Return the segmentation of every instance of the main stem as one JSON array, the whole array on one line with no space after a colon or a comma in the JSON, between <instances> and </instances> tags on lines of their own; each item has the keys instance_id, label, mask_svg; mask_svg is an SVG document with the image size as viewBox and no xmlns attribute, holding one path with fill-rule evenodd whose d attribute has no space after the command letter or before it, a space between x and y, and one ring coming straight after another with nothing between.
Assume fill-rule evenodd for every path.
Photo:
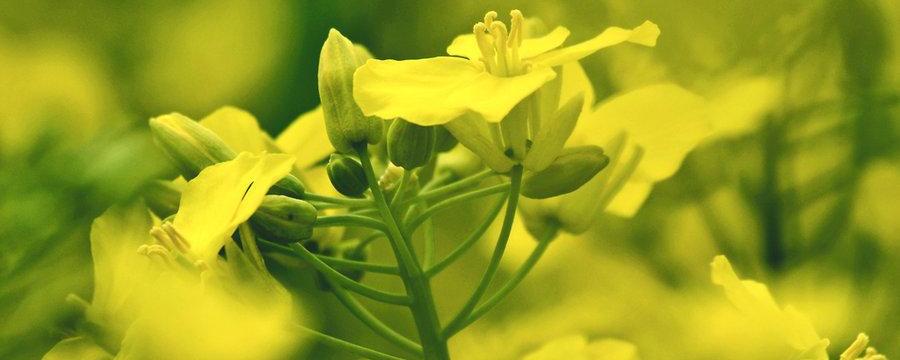
<instances>
[{"instance_id":1,"label":"main stem","mask_svg":"<svg viewBox=\"0 0 900 360\"><path fill-rule=\"evenodd\" d=\"M417 329L420 341L423 347L423 355L426 360L449 360L449 353L446 340L441 336L441 327L437 314L428 278L416 260L404 236L378 184L365 143L361 143L356 148L374 199L375 204L387 227L389 240L398 262L399 274L402 279L408 295L411 299L409 306Z\"/></svg>"}]
</instances>

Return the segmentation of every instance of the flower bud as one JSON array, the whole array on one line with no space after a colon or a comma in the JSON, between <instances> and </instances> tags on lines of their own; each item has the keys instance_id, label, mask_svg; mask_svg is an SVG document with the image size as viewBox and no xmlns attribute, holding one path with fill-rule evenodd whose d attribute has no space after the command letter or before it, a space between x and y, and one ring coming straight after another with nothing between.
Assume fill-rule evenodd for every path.
<instances>
[{"instance_id":1,"label":"flower bud","mask_svg":"<svg viewBox=\"0 0 900 360\"><path fill-rule=\"evenodd\" d=\"M178 113L173 113L153 118L149 122L154 140L180 171L187 180L193 179L203 169L208 166L233 159L236 155L215 133L196 122Z\"/></svg>"},{"instance_id":2,"label":"flower bud","mask_svg":"<svg viewBox=\"0 0 900 360\"><path fill-rule=\"evenodd\" d=\"M332 29L321 50L318 71L318 87L328 136L335 149L341 152L350 153L354 151L354 145L367 142L373 144L377 143L381 140L382 132L382 121L376 118L365 117L353 98L353 75L355 71L362 63L361 59L367 53L356 49L352 43L337 30Z\"/></svg>"},{"instance_id":3,"label":"flower bud","mask_svg":"<svg viewBox=\"0 0 900 360\"><path fill-rule=\"evenodd\" d=\"M458 140L443 126L435 126L435 142L434 151L437 153L442 153L447 152L451 150L458 144Z\"/></svg>"},{"instance_id":4,"label":"flower bud","mask_svg":"<svg viewBox=\"0 0 900 360\"><path fill-rule=\"evenodd\" d=\"M330 181L335 189L340 193L346 196L353 197L362 197L363 193L368 189L368 184L364 170L359 162L352 158L338 154L332 154L326 167L326 171Z\"/></svg>"},{"instance_id":5,"label":"flower bud","mask_svg":"<svg viewBox=\"0 0 900 360\"><path fill-rule=\"evenodd\" d=\"M187 181L197 176L202 170L208 166L234 159L236 154L217 134L200 124L180 114L174 113L150 119L150 125L154 140L180 171ZM301 181L293 175L288 175L272 186L268 193L299 198L304 194L305 188Z\"/></svg>"},{"instance_id":6,"label":"flower bud","mask_svg":"<svg viewBox=\"0 0 900 360\"><path fill-rule=\"evenodd\" d=\"M149 183L144 190L143 195L144 202L151 211L160 218L163 219L175 214L178 210L181 196L181 191L169 181L154 180Z\"/></svg>"},{"instance_id":7,"label":"flower bud","mask_svg":"<svg viewBox=\"0 0 900 360\"><path fill-rule=\"evenodd\" d=\"M317 209L310 204L304 201L280 195L267 195L260 206L250 219L252 227L262 238L279 243L293 243L312 237L313 227L317 218Z\"/></svg>"},{"instance_id":8,"label":"flower bud","mask_svg":"<svg viewBox=\"0 0 900 360\"><path fill-rule=\"evenodd\" d=\"M422 126L408 122L402 119L395 119L390 127L387 137L387 147L389 157L392 163L407 170L411 170L422 166L426 164L431 160L433 151L435 146L436 136L434 127L430 126Z\"/></svg>"},{"instance_id":9,"label":"flower bud","mask_svg":"<svg viewBox=\"0 0 900 360\"><path fill-rule=\"evenodd\" d=\"M535 199L544 199L568 193L577 189L590 180L609 163L609 159L603 152L602 148L595 146L581 146L566 149L547 167L542 171L528 174L523 180L522 189L523 196Z\"/></svg>"}]
</instances>

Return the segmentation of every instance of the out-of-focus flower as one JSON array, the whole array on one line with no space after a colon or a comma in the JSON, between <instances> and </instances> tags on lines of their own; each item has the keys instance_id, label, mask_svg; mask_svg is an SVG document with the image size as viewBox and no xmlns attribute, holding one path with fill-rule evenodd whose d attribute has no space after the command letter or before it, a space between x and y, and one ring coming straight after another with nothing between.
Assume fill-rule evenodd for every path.
<instances>
[{"instance_id":1,"label":"out-of-focus flower","mask_svg":"<svg viewBox=\"0 0 900 360\"><path fill-rule=\"evenodd\" d=\"M558 106L552 101L556 94L550 88L547 109L539 108L542 99L523 101L557 76L552 67L574 62L603 48L626 42L654 46L660 29L650 21L631 30L614 27L589 40L569 47L559 48L568 36L568 30L560 27L542 37L526 39L525 20L519 10L513 10L510 30L496 18L496 12L488 12L483 21L476 24L471 35L458 36L447 49L448 54L462 57L438 57L416 60L371 60L359 68L354 76L354 96L364 113L386 119L401 118L422 126L445 125L461 143L483 158L488 166L499 172L507 172L515 163L526 160L529 144L542 138L541 127L553 128L554 122L563 127L555 136L562 138L557 149L550 147L539 152L552 160L561 148L572 121L551 119ZM538 172L543 168L530 169Z\"/></svg>"},{"instance_id":2,"label":"out-of-focus flower","mask_svg":"<svg viewBox=\"0 0 900 360\"><path fill-rule=\"evenodd\" d=\"M574 335L556 339L549 342L536 351L525 356L523 360L638 360L637 349L633 344L624 341L613 339L603 339L589 342L584 336Z\"/></svg>"},{"instance_id":3,"label":"out-of-focus flower","mask_svg":"<svg viewBox=\"0 0 900 360\"><path fill-rule=\"evenodd\" d=\"M254 155L244 152L235 159L208 167L186 185L174 222L155 225L146 207L138 206L122 211L113 209L96 220L92 233L92 247L95 263L96 284L94 300L88 307L87 318L98 329L87 335L107 353L117 353L117 358L130 359L158 358L189 359L206 357L252 359L280 358L295 348L297 338L290 331L298 319L291 299L267 272L252 264L248 257L231 241L231 235L241 223L247 221L262 201L269 188L291 170L293 159L290 155ZM46 357L63 356L74 347L92 354L97 352L93 346L74 346L83 340L65 340L50 352ZM227 258L217 256L224 246Z\"/></svg>"},{"instance_id":4,"label":"out-of-focus flower","mask_svg":"<svg viewBox=\"0 0 900 360\"><path fill-rule=\"evenodd\" d=\"M777 349L772 349L772 355L781 358L819 360L828 360L826 349L830 340L820 338L808 319L801 313L791 306L781 308L772 297L765 285L754 281L739 279L727 259L723 256L716 256L711 264L711 275L713 283L722 286L728 299L745 317L748 325L765 327L772 338L771 344L777 345Z\"/></svg>"}]
</instances>

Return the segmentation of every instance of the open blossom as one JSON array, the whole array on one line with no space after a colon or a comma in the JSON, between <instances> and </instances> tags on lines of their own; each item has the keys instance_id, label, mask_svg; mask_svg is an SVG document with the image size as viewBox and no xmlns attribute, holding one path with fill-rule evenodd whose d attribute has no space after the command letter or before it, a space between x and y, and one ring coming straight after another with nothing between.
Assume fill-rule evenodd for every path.
<instances>
[{"instance_id":1,"label":"open blossom","mask_svg":"<svg viewBox=\"0 0 900 360\"><path fill-rule=\"evenodd\" d=\"M560 48L570 33L561 26L543 36L529 39L525 27L525 19L520 11L512 10L509 31L503 22L496 20L496 12L487 12L483 22L476 23L471 34L457 37L446 51L451 55L417 60L370 60L358 69L354 76L354 98L364 113L386 119L400 118L422 126L444 125L464 145L480 156L488 166L499 172L507 172L514 164L525 161L531 147L539 148L541 142L553 142L548 135L552 135L555 144L533 152L548 159L534 167L531 160L524 165L530 170L539 171L557 156L568 136L577 114L561 119L554 114L560 106L558 86L548 84L557 77L556 67L572 63L601 49L625 42L654 46L660 29L654 24L647 22L631 30L615 27L607 29L594 38L572 46Z\"/></svg>"}]
</instances>

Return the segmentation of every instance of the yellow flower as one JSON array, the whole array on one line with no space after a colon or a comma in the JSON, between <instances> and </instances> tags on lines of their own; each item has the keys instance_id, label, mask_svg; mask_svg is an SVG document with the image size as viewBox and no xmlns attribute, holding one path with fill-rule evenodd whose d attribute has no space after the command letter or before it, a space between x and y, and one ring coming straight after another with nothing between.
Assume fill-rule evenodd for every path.
<instances>
[{"instance_id":1,"label":"yellow flower","mask_svg":"<svg viewBox=\"0 0 900 360\"><path fill-rule=\"evenodd\" d=\"M782 308L777 304L764 284L749 280L742 280L738 278L726 257L720 255L715 257L711 265L711 274L712 282L723 287L727 298L745 317L749 324L762 327L768 330L772 337L782 343L785 358L801 360L828 360L826 349L830 340L819 337L809 320L794 308L790 306Z\"/></svg>"},{"instance_id":2,"label":"yellow flower","mask_svg":"<svg viewBox=\"0 0 900 360\"><path fill-rule=\"evenodd\" d=\"M145 207L112 208L94 222L91 239L96 275L94 300L87 310L87 319L102 330L80 337L64 340L48 354L48 358L65 358L70 354L101 355L108 351L123 359L164 358L170 359L223 358L271 359L281 357L295 348L297 337L290 331L297 318L291 298L266 272L257 268L231 239L232 233L254 213L270 187L289 172L294 161L292 156L281 154L252 155L244 151L234 159L208 167L186 185L178 212L172 223L154 221ZM224 246L226 258L217 256Z\"/></svg>"},{"instance_id":3,"label":"yellow flower","mask_svg":"<svg viewBox=\"0 0 900 360\"><path fill-rule=\"evenodd\" d=\"M461 143L483 158L486 164L498 172L508 171L514 164L509 157L522 162L528 149L527 140L540 138L540 122L549 122L558 105L547 99L547 109L537 109L542 100L523 101L558 76L552 67L574 62L603 48L626 42L655 46L659 30L655 24L647 22L631 30L614 27L607 29L593 39L571 46L557 49L568 36L568 30L561 27L542 37L527 39L524 27L524 18L519 10L512 10L509 32L504 23L495 20L497 15L494 11L486 13L484 21L474 25L473 34L457 37L448 48L448 53L459 57L445 56L415 60L370 60L356 71L354 78L354 97L365 115L374 115L385 119L400 118L422 126L445 125ZM554 97L552 89L548 89L550 99Z\"/></svg>"},{"instance_id":4,"label":"yellow flower","mask_svg":"<svg viewBox=\"0 0 900 360\"><path fill-rule=\"evenodd\" d=\"M578 189L568 194L545 200L523 199L521 209L532 234L544 234L542 228L549 223L560 225L564 231L582 233L602 211L625 217L632 217L648 197L654 184L671 176L677 171L687 154L711 133L712 129L708 116L708 104L704 99L676 85L667 83L651 85L612 97L595 106L593 87L579 64L572 63L562 67L560 101L564 102L579 96L583 96L585 108L566 142L566 146L595 145L604 148L611 161L602 172Z\"/></svg>"}]
</instances>

